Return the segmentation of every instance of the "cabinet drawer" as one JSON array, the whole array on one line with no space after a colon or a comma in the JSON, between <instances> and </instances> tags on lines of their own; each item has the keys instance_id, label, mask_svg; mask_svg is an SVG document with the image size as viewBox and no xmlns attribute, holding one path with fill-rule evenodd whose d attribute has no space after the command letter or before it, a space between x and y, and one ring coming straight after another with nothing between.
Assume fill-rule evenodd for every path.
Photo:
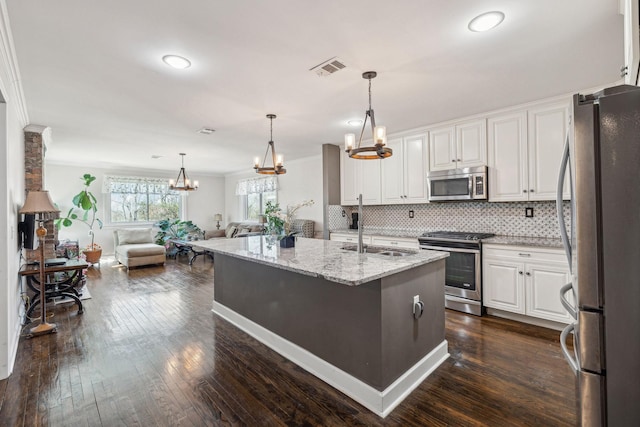
<instances>
[{"instance_id":1,"label":"cabinet drawer","mask_svg":"<svg viewBox=\"0 0 640 427\"><path fill-rule=\"evenodd\" d=\"M419 249L419 243L417 239L397 238L389 238L373 236L372 239L371 244L374 245L403 248L410 249Z\"/></svg>"},{"instance_id":2,"label":"cabinet drawer","mask_svg":"<svg viewBox=\"0 0 640 427\"><path fill-rule=\"evenodd\" d=\"M486 258L506 258L516 259L523 262L536 261L560 263L567 264L567 259L563 250L561 249L517 246L493 245L487 244L483 246L483 257Z\"/></svg>"},{"instance_id":3,"label":"cabinet drawer","mask_svg":"<svg viewBox=\"0 0 640 427\"><path fill-rule=\"evenodd\" d=\"M342 234L330 233L330 240L348 243L352 243L357 244L358 240L358 234ZM371 236L363 236L363 243L367 244L371 244Z\"/></svg>"}]
</instances>

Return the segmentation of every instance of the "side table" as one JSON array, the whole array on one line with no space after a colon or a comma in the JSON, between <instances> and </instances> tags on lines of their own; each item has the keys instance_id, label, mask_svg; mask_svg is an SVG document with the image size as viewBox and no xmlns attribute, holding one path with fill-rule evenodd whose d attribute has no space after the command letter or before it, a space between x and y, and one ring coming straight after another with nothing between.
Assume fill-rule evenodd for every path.
<instances>
[{"instance_id":1,"label":"side table","mask_svg":"<svg viewBox=\"0 0 640 427\"><path fill-rule=\"evenodd\" d=\"M68 297L74 300L78 307L77 314L83 314L83 306L76 288L81 287L85 281L83 270L89 267L89 264L81 260L68 260L65 264L49 266L45 265L45 302L52 298L60 296ZM25 265L19 270L19 275L26 277L26 281L27 285L35 294L26 314L28 318L34 310L42 301L42 296L40 291L39 272L39 266L37 265ZM70 273L67 275L56 275L62 272Z\"/></svg>"},{"instance_id":2,"label":"side table","mask_svg":"<svg viewBox=\"0 0 640 427\"><path fill-rule=\"evenodd\" d=\"M213 262L214 258L211 252L204 250L195 250L193 247L193 242L185 240L171 240L171 241L177 250L176 255L179 255L183 253L191 253L192 255L189 260L189 265L192 265L193 261L199 256L204 255L210 257Z\"/></svg>"}]
</instances>

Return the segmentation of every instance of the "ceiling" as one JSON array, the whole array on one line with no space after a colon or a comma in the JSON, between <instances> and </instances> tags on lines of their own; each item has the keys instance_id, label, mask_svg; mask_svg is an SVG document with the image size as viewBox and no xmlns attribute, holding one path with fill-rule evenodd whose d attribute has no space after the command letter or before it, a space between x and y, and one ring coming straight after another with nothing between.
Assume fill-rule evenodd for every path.
<instances>
[{"instance_id":1,"label":"ceiling","mask_svg":"<svg viewBox=\"0 0 640 427\"><path fill-rule=\"evenodd\" d=\"M30 123L52 127L53 141L46 154L49 161L109 168L138 168L177 171L180 161L179 152L186 152L185 165L190 175L250 171L255 157L264 155L269 137L268 113L278 114L273 124L276 150L286 161L320 154L322 143L342 144L345 132L360 132L346 123L350 119L362 119L368 104L367 83L360 74L373 69L379 74L371 83L376 120L391 133L618 81L623 57L623 18L618 13L618 0L402 0L248 1L175 0L45 1L6 0ZM499 27L484 33L473 33L466 28L474 16L490 10L502 10L507 17ZM308 70L331 57L339 57L348 67L325 78ZM193 65L184 71L170 68L160 59L168 53L187 57ZM202 126L216 129L212 136L196 133Z\"/></svg>"}]
</instances>

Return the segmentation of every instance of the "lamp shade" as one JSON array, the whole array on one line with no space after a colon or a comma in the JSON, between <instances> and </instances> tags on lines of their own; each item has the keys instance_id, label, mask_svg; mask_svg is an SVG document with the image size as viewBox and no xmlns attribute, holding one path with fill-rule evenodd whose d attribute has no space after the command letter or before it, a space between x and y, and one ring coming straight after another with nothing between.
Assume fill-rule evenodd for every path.
<instances>
[{"instance_id":1,"label":"lamp shade","mask_svg":"<svg viewBox=\"0 0 640 427\"><path fill-rule=\"evenodd\" d=\"M19 211L19 213L24 214L49 213L60 212L60 210L55 207L51 199L48 191L29 191L25 202L23 206Z\"/></svg>"},{"instance_id":2,"label":"lamp shade","mask_svg":"<svg viewBox=\"0 0 640 427\"><path fill-rule=\"evenodd\" d=\"M215 214L214 217L214 221L222 221L222 219L223 219L221 214Z\"/></svg>"}]
</instances>

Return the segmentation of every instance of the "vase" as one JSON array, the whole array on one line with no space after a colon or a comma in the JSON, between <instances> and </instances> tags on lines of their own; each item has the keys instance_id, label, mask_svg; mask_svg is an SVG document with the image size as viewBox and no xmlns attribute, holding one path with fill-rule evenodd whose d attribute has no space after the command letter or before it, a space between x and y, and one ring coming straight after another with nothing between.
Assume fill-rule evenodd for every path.
<instances>
[{"instance_id":1,"label":"vase","mask_svg":"<svg viewBox=\"0 0 640 427\"><path fill-rule=\"evenodd\" d=\"M284 236L280 241L280 247L284 248L288 248L295 247L295 236Z\"/></svg>"},{"instance_id":2,"label":"vase","mask_svg":"<svg viewBox=\"0 0 640 427\"><path fill-rule=\"evenodd\" d=\"M84 250L83 252L85 256L86 261L91 264L94 264L99 263L101 256L102 252L102 248L97 250Z\"/></svg>"}]
</instances>

